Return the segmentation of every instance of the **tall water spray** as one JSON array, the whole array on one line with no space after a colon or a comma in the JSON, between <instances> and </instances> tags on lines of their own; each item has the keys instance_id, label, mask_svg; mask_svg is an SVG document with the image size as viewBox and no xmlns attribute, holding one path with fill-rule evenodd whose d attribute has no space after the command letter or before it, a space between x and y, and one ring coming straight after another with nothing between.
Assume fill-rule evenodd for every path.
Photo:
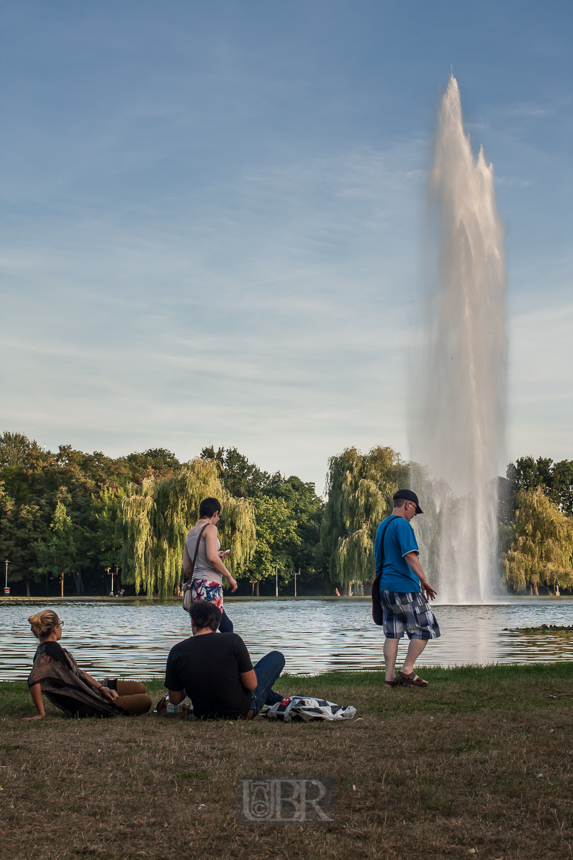
<instances>
[{"instance_id":1,"label":"tall water spray","mask_svg":"<svg viewBox=\"0 0 573 860\"><path fill-rule=\"evenodd\" d=\"M424 499L423 507L436 505L437 519L433 547L437 560L439 598L442 603L472 603L488 601L499 590L497 564L497 480L504 450L506 367L504 232L495 205L493 166L486 163L482 148L474 161L469 136L464 133L459 87L452 75L440 108L431 181L432 227L438 250L425 316L425 357L416 363L420 390L411 443L413 459L428 467L434 480L431 491L432 499Z\"/></svg>"}]
</instances>

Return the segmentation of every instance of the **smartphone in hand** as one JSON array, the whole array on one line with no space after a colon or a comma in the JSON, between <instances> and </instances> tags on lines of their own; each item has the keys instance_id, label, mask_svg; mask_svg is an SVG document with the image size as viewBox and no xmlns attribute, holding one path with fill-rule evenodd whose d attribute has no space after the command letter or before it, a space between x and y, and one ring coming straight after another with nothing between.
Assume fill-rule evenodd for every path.
<instances>
[{"instance_id":1,"label":"smartphone in hand","mask_svg":"<svg viewBox=\"0 0 573 860\"><path fill-rule=\"evenodd\" d=\"M231 550L229 549L227 550L225 550L220 553L220 558L223 559L230 555Z\"/></svg>"}]
</instances>

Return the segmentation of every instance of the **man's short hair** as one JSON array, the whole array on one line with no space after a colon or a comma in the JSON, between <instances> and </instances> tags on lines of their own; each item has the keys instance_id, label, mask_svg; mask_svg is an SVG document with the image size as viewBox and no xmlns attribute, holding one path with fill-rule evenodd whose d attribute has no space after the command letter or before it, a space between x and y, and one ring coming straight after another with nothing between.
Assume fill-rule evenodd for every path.
<instances>
[{"instance_id":1,"label":"man's short hair","mask_svg":"<svg viewBox=\"0 0 573 860\"><path fill-rule=\"evenodd\" d=\"M206 601L197 601L192 603L190 614L192 621L199 630L208 627L214 632L218 629L221 619L221 611L214 603Z\"/></svg>"},{"instance_id":2,"label":"man's short hair","mask_svg":"<svg viewBox=\"0 0 573 860\"><path fill-rule=\"evenodd\" d=\"M211 518L216 512L220 513L221 509L221 503L215 497L210 497L205 499L200 503L199 516L201 518Z\"/></svg>"},{"instance_id":3,"label":"man's short hair","mask_svg":"<svg viewBox=\"0 0 573 860\"><path fill-rule=\"evenodd\" d=\"M393 508L398 509L402 508L406 505L407 501L407 500L400 498L393 498Z\"/></svg>"}]
</instances>

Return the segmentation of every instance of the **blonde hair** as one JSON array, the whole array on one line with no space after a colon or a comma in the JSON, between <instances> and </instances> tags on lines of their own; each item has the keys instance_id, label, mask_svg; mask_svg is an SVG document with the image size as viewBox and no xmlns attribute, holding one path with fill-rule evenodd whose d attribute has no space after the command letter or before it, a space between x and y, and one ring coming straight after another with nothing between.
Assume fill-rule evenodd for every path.
<instances>
[{"instance_id":1,"label":"blonde hair","mask_svg":"<svg viewBox=\"0 0 573 860\"><path fill-rule=\"evenodd\" d=\"M47 609L28 617L28 619L35 637L41 640L50 635L52 631L60 624L60 620L57 614L53 610Z\"/></svg>"}]
</instances>

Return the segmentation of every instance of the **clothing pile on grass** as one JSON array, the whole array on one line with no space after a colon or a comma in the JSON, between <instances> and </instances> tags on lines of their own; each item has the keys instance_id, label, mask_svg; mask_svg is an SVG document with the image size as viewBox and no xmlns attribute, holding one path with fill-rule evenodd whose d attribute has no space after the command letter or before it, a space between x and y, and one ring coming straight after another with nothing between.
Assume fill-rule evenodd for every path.
<instances>
[{"instance_id":1,"label":"clothing pile on grass","mask_svg":"<svg viewBox=\"0 0 573 860\"><path fill-rule=\"evenodd\" d=\"M260 715L270 720L286 722L337 721L353 719L356 714L356 707L340 705L321 699L295 695L284 699L280 702L262 711Z\"/></svg>"}]
</instances>

